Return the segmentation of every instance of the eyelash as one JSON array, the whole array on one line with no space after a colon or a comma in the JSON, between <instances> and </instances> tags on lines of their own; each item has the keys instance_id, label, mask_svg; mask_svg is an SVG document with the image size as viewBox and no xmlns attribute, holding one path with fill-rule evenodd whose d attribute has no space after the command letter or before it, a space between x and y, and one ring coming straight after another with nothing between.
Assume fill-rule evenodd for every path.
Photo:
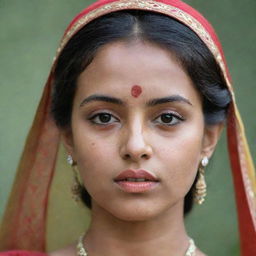
<instances>
[{"instance_id":1,"label":"eyelash","mask_svg":"<svg viewBox=\"0 0 256 256\"><path fill-rule=\"evenodd\" d=\"M182 116L175 112L176 113L170 112L165 112L158 116L154 120L154 122L161 125L168 126L168 127L173 126L185 120ZM112 124L116 122L119 122L120 120L110 113L106 112L100 112L102 113L98 113L88 118L89 121L93 124L101 126L104 126ZM168 122L164 123L162 119L162 122L157 121L157 119L163 118L165 115L165 118L168 114L168 118L172 118L171 119L169 123ZM108 116L109 120L109 121L105 122L101 120L100 121L100 117L103 117L104 115ZM110 122L109 122L111 119L115 119L114 121ZM174 118L177 120L173 123L172 124Z\"/></svg>"},{"instance_id":2,"label":"eyelash","mask_svg":"<svg viewBox=\"0 0 256 256\"><path fill-rule=\"evenodd\" d=\"M176 113L172 112L167 112L163 113L156 118L154 120L155 122L160 124L160 125L162 124L166 126L173 126L183 121L185 121L185 117L184 119L182 116L175 112ZM168 115L170 119L171 116L171 120L170 123L166 122L168 123L160 122L156 121L157 119L162 118L164 117L162 116L166 116ZM173 123L172 123L173 119L174 117L176 120L173 125ZM172 124L170 124L171 122Z\"/></svg>"},{"instance_id":3,"label":"eyelash","mask_svg":"<svg viewBox=\"0 0 256 256\"><path fill-rule=\"evenodd\" d=\"M104 126L104 125L108 125L114 123L112 122L113 123L102 123L102 122L100 123L95 121L96 118L98 118L99 120L100 116L107 115L111 118L113 118L117 121L113 121L118 123L119 119L115 117L115 116L110 113L106 112L100 112L102 113L98 113L94 115L93 116L88 118L89 122L90 120L92 124Z\"/></svg>"}]
</instances>

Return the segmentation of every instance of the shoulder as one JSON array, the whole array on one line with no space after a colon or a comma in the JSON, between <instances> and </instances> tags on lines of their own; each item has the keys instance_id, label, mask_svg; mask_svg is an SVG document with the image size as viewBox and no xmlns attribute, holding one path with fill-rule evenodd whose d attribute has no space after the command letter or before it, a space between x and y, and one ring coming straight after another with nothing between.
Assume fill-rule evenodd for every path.
<instances>
[{"instance_id":1,"label":"shoulder","mask_svg":"<svg viewBox=\"0 0 256 256\"><path fill-rule=\"evenodd\" d=\"M0 256L49 256L46 253L33 251L16 250L15 250L10 250L12 251L8 251L0 252Z\"/></svg>"}]
</instances>

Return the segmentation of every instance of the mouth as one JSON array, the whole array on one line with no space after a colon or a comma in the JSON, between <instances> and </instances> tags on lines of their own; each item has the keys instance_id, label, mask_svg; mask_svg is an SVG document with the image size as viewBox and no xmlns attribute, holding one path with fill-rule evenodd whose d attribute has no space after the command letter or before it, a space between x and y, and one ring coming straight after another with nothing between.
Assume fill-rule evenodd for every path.
<instances>
[{"instance_id":1,"label":"mouth","mask_svg":"<svg viewBox=\"0 0 256 256\"><path fill-rule=\"evenodd\" d=\"M127 178L123 180L119 180L122 181L136 182L140 182L151 181L151 180L143 178Z\"/></svg>"},{"instance_id":2,"label":"mouth","mask_svg":"<svg viewBox=\"0 0 256 256\"><path fill-rule=\"evenodd\" d=\"M114 179L114 181L122 191L129 193L144 193L150 191L155 188L158 184L159 183L159 179L155 176L149 172L144 170L126 170L122 172Z\"/></svg>"}]
</instances>

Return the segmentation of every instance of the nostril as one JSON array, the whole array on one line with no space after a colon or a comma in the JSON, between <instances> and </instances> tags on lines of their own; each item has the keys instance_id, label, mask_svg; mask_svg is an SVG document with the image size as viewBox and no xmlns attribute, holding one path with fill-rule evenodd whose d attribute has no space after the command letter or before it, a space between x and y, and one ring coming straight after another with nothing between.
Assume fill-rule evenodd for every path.
<instances>
[{"instance_id":1,"label":"nostril","mask_svg":"<svg viewBox=\"0 0 256 256\"><path fill-rule=\"evenodd\" d=\"M149 159L149 155L147 154L143 154L139 155L136 157L134 158L140 159ZM123 157L125 160L132 159L133 157L129 154L125 154Z\"/></svg>"},{"instance_id":2,"label":"nostril","mask_svg":"<svg viewBox=\"0 0 256 256\"><path fill-rule=\"evenodd\" d=\"M144 154L140 157L143 158L148 159L148 155L146 154Z\"/></svg>"},{"instance_id":3,"label":"nostril","mask_svg":"<svg viewBox=\"0 0 256 256\"><path fill-rule=\"evenodd\" d=\"M125 154L124 157L125 159L129 159L130 157L130 155L129 154Z\"/></svg>"}]
</instances>

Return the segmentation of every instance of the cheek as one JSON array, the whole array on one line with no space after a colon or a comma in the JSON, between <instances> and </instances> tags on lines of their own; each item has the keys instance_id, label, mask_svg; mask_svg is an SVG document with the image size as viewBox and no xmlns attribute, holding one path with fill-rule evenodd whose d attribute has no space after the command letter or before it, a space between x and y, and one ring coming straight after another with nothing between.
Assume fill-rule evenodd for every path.
<instances>
[{"instance_id":1,"label":"cheek","mask_svg":"<svg viewBox=\"0 0 256 256\"><path fill-rule=\"evenodd\" d=\"M113 159L114 149L108 142L108 144L103 140L96 138L92 136L88 136L84 134L79 134L78 132L74 138L75 148L75 153L78 164L78 168L82 179L83 179L85 186L88 184L93 184L96 180L98 185L101 183L99 177L102 177L102 181L104 178L108 173L107 168L111 159Z\"/></svg>"},{"instance_id":2,"label":"cheek","mask_svg":"<svg viewBox=\"0 0 256 256\"><path fill-rule=\"evenodd\" d=\"M191 187L194 181L198 168L199 163L201 159L201 155L203 134L203 130L200 126L196 129L191 129L181 133L180 136L174 136L171 138L169 138L169 143L163 141L162 145L166 145L165 147L160 149L158 154L160 158L160 162L165 163L164 169L167 169L166 173L169 186L173 193L179 194L183 196L186 194Z\"/></svg>"},{"instance_id":3,"label":"cheek","mask_svg":"<svg viewBox=\"0 0 256 256\"><path fill-rule=\"evenodd\" d=\"M94 166L95 166L105 160L103 159L109 156L107 155L109 154L104 145L104 143L100 143L92 138L85 136L81 137L76 139L75 144L75 153L77 158L77 162L81 165L89 166L92 167L94 162Z\"/></svg>"},{"instance_id":4,"label":"cheek","mask_svg":"<svg viewBox=\"0 0 256 256\"><path fill-rule=\"evenodd\" d=\"M180 126L172 133L168 136L164 137L165 136L160 136L156 137L154 142L156 145L159 144L159 149L162 155L171 159L177 159L177 161L184 160L180 162L183 163L185 162L189 164L190 161L197 161L201 154L202 149L202 145L204 134L204 127L203 120L199 122L193 123Z\"/></svg>"}]
</instances>

